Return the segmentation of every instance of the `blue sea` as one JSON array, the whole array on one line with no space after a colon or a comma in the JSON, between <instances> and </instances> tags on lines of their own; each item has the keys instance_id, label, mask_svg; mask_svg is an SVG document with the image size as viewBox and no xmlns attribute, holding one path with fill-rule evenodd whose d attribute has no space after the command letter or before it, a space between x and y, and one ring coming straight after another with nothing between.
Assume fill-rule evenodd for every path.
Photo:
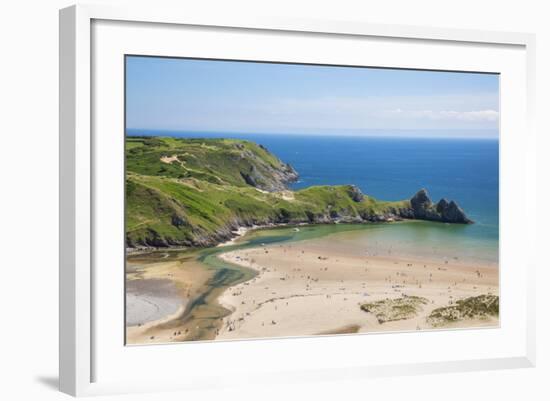
<instances>
[{"instance_id":1,"label":"blue sea","mask_svg":"<svg viewBox=\"0 0 550 401\"><path fill-rule=\"evenodd\" d=\"M296 190L315 185L355 184L366 194L382 200L393 200L410 199L420 188L426 188L434 203L442 197L455 200L476 224L466 226L429 223L414 229L400 230L405 233L409 231L409 242L421 242L430 247L453 245L455 253L463 253L498 262L499 214L499 144L497 139L454 139L375 137L324 136L278 134L229 134L194 132L179 132L130 130L128 135L151 135L185 137L218 137L247 139L263 145L285 162L290 163L300 175L299 181L291 186Z\"/></svg>"}]
</instances>

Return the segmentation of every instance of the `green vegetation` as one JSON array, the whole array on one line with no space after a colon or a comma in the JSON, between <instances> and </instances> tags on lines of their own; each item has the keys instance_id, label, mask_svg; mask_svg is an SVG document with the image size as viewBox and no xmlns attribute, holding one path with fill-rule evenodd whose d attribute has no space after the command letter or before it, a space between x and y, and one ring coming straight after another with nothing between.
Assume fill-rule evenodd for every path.
<instances>
[{"instance_id":1,"label":"green vegetation","mask_svg":"<svg viewBox=\"0 0 550 401\"><path fill-rule=\"evenodd\" d=\"M422 306L428 303L427 299L422 297L402 295L402 297L393 299L388 298L370 303L361 304L361 309L366 312L375 314L377 319L380 324L391 321L410 319L418 314L418 312L422 310Z\"/></svg>"},{"instance_id":2,"label":"green vegetation","mask_svg":"<svg viewBox=\"0 0 550 401\"><path fill-rule=\"evenodd\" d=\"M454 304L447 307L437 308L431 312L427 319L428 323L435 327L449 325L447 324L458 322L469 319L477 319L484 320L493 317L497 317L499 314L499 297L494 295L481 295L479 296L466 298L458 301Z\"/></svg>"},{"instance_id":3,"label":"green vegetation","mask_svg":"<svg viewBox=\"0 0 550 401\"><path fill-rule=\"evenodd\" d=\"M317 186L294 192L288 190L286 185L298 178L292 167L278 159L262 146L248 141L229 139L185 139L150 137L128 137L126 141L126 231L128 247L210 246L230 238L233 230L241 226L280 224L380 221L396 218L411 205L409 201L391 202L380 201L362 194L354 186Z\"/></svg>"},{"instance_id":4,"label":"green vegetation","mask_svg":"<svg viewBox=\"0 0 550 401\"><path fill-rule=\"evenodd\" d=\"M126 167L128 172L149 176L159 176L182 179L191 178L222 185L244 186L248 185L246 177L254 181L256 187L268 190L273 189L284 189L280 181L284 181L284 175L288 173L290 181L293 170L270 153L266 149L251 142L229 139L187 139L148 137L127 137L126 142Z\"/></svg>"}]
</instances>

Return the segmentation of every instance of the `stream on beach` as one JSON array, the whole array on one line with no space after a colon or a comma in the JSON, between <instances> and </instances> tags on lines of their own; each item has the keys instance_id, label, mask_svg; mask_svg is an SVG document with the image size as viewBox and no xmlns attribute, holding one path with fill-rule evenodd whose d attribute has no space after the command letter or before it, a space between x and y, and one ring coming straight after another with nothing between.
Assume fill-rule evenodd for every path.
<instances>
[{"instance_id":1,"label":"stream on beach","mask_svg":"<svg viewBox=\"0 0 550 401\"><path fill-rule=\"evenodd\" d=\"M218 257L221 253L279 243L314 240L321 237L332 236L331 244L341 250L364 249L368 255L396 254L414 258L427 258L443 261L449 259L469 261L498 265L498 241L463 235L468 226L416 221L391 223L313 225L294 227L263 228L250 231L229 245L198 250L161 250L127 257L127 276L134 275L132 280L127 279L126 306L126 325L131 326L165 318L183 306L183 312L172 323L162 323L171 327L187 326L189 333L185 340L207 340L214 339L224 317L228 316L231 312L219 304L218 299L227 288L254 278L258 274L254 270L227 262ZM178 296L169 280L135 277L136 272L148 267L153 269L156 264L177 260L184 264L193 261L208 271L209 277L193 297L186 299Z\"/></svg>"}]
</instances>

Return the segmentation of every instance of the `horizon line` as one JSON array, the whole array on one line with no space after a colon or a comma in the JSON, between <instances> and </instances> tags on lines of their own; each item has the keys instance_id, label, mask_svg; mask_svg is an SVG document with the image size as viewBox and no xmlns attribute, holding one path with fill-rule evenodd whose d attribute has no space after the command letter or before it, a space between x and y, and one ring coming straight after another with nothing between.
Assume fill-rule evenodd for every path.
<instances>
[{"instance_id":1,"label":"horizon line","mask_svg":"<svg viewBox=\"0 0 550 401\"><path fill-rule=\"evenodd\" d=\"M234 131L202 130L175 129L163 128L125 128L125 134L131 136L162 136L153 133L205 134L213 134L226 135L237 134L242 136L251 135L270 135L275 136L279 135L296 136L329 137L378 138L423 139L459 139L482 140L500 140L500 133L498 129L440 129L436 128L418 129L404 129L400 128L392 129L369 129L373 131L383 132L392 131L397 132L434 131L453 131L457 132L480 131L496 132L496 135L479 136L457 135L446 136L436 135L382 135L374 133L337 133L333 132L327 133L279 132L256 132ZM151 131L151 134L141 132L133 135L130 131Z\"/></svg>"}]
</instances>

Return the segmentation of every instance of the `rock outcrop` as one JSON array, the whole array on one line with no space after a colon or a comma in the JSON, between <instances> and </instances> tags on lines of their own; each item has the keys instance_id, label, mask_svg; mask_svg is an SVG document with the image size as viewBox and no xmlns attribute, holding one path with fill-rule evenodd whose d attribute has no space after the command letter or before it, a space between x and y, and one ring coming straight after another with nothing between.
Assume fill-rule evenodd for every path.
<instances>
[{"instance_id":1,"label":"rock outcrop","mask_svg":"<svg viewBox=\"0 0 550 401\"><path fill-rule=\"evenodd\" d=\"M297 181L298 177L298 174L290 164L284 163L279 160L277 161L281 164L275 167L264 162L251 152L247 152L246 160L255 162L245 171L240 171L240 175L246 184L265 191L272 192L286 190L288 184ZM266 152L268 152L265 147L260 147Z\"/></svg>"},{"instance_id":2,"label":"rock outcrop","mask_svg":"<svg viewBox=\"0 0 550 401\"><path fill-rule=\"evenodd\" d=\"M171 221L172 225L176 227L181 227L187 225L187 223L185 219L181 216L174 214L173 216L172 214Z\"/></svg>"},{"instance_id":3,"label":"rock outcrop","mask_svg":"<svg viewBox=\"0 0 550 401\"><path fill-rule=\"evenodd\" d=\"M443 198L436 204L433 203L429 197L426 189L421 189L410 200L412 214L413 218L418 219L450 223L469 224L474 222L468 218L463 210L458 205L454 200L449 201Z\"/></svg>"},{"instance_id":4,"label":"rock outcrop","mask_svg":"<svg viewBox=\"0 0 550 401\"><path fill-rule=\"evenodd\" d=\"M354 185L350 185L347 192L351 199L355 202L362 202L364 198L364 194L362 192L358 187Z\"/></svg>"}]
</instances>

